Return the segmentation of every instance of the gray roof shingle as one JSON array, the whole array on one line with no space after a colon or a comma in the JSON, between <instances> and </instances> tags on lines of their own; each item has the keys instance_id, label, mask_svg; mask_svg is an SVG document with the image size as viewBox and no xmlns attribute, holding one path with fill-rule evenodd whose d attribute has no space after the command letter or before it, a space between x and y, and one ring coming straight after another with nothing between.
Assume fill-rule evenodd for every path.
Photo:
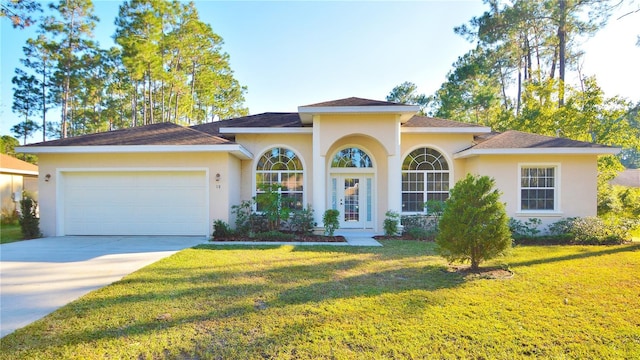
<instances>
[{"instance_id":1,"label":"gray roof shingle","mask_svg":"<svg viewBox=\"0 0 640 360\"><path fill-rule=\"evenodd\" d=\"M269 112L260 114L252 115L236 118L219 121L192 126L191 128L212 135L219 135L220 128L231 127L267 127L271 128L284 127L303 127L302 123L298 113L283 113Z\"/></svg>"},{"instance_id":2,"label":"gray roof shingle","mask_svg":"<svg viewBox=\"0 0 640 360\"><path fill-rule=\"evenodd\" d=\"M98 133L78 136L26 145L30 147L57 146L102 146L125 145L208 145L227 144L231 141L219 137L171 123L159 123L149 125Z\"/></svg>"},{"instance_id":3,"label":"gray roof shingle","mask_svg":"<svg viewBox=\"0 0 640 360\"><path fill-rule=\"evenodd\" d=\"M529 133L514 130L510 130L502 133L492 133L475 137L476 145L471 149L494 149L539 148L611 148L609 146L557 137L553 137Z\"/></svg>"},{"instance_id":4,"label":"gray roof shingle","mask_svg":"<svg viewBox=\"0 0 640 360\"><path fill-rule=\"evenodd\" d=\"M355 97L346 98L313 104L302 106L305 107L341 107L364 106L406 106L406 104L403 104L391 102L374 100Z\"/></svg>"},{"instance_id":5,"label":"gray roof shingle","mask_svg":"<svg viewBox=\"0 0 640 360\"><path fill-rule=\"evenodd\" d=\"M409 120L403 124L403 127L442 127L446 128L463 127L481 127L480 125L449 120L437 118L415 115Z\"/></svg>"}]
</instances>

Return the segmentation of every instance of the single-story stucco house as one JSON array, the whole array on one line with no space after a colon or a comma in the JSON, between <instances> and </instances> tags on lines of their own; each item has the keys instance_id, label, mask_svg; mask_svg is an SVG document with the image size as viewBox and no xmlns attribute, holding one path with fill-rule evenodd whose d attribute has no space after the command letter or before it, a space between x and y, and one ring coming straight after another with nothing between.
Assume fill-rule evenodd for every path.
<instances>
[{"instance_id":1,"label":"single-story stucco house","mask_svg":"<svg viewBox=\"0 0 640 360\"><path fill-rule=\"evenodd\" d=\"M259 183L280 183L286 186L285 195L296 198L298 208L311 205L319 228L324 210L334 208L340 211L340 228L365 229L381 233L386 210L393 210L403 214L422 213L427 200L445 200L450 188L468 173L491 176L496 180L509 216L524 219L535 217L551 222L564 218L596 215L597 155L618 153L619 149L595 144L514 131L495 133L489 127L417 115L418 106L357 98L347 98L299 107L296 113L264 113L188 127L163 123L32 144L19 150L39 155L41 231L46 235L211 235L213 221L218 219L233 223L231 207L260 194Z\"/></svg>"},{"instance_id":2,"label":"single-story stucco house","mask_svg":"<svg viewBox=\"0 0 640 360\"><path fill-rule=\"evenodd\" d=\"M22 197L23 192L27 192L32 197L37 200L38 196L38 166L32 164L5 154L0 154L0 199L2 212L9 214L14 212L20 208L19 201Z\"/></svg>"}]
</instances>

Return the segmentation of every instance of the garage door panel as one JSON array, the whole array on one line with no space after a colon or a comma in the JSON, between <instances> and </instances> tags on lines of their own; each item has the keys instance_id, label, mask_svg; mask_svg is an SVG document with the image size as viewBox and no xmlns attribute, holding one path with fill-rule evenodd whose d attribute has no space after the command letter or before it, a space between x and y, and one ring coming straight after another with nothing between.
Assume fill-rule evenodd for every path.
<instances>
[{"instance_id":1,"label":"garage door panel","mask_svg":"<svg viewBox=\"0 0 640 360\"><path fill-rule=\"evenodd\" d=\"M64 233L70 235L206 235L208 231L208 216L207 181L205 172L155 171L151 172L81 172L64 174Z\"/></svg>"}]
</instances>

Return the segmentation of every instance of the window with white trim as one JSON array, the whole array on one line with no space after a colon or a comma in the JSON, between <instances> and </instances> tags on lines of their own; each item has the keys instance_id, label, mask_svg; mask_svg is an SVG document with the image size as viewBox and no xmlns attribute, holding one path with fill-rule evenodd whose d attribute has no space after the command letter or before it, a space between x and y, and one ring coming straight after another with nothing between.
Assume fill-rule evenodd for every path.
<instances>
[{"instance_id":1,"label":"window with white trim","mask_svg":"<svg viewBox=\"0 0 640 360\"><path fill-rule=\"evenodd\" d=\"M520 211L553 211L557 210L557 166L542 166L522 165L520 168Z\"/></svg>"},{"instance_id":2,"label":"window with white trim","mask_svg":"<svg viewBox=\"0 0 640 360\"><path fill-rule=\"evenodd\" d=\"M441 201L445 201L449 196L449 179L450 173L448 163L443 155L435 149L424 147L412 151L404 160L402 166L402 212L424 212L425 203L430 200Z\"/></svg>"},{"instance_id":3,"label":"window with white trim","mask_svg":"<svg viewBox=\"0 0 640 360\"><path fill-rule=\"evenodd\" d=\"M304 194L303 181L303 168L302 163L298 156L291 150L283 147L274 147L263 154L257 162L256 171L256 199L265 193L263 185L278 185L280 194L292 204L292 208L299 209L303 209ZM261 211L258 205L257 211Z\"/></svg>"}]
</instances>

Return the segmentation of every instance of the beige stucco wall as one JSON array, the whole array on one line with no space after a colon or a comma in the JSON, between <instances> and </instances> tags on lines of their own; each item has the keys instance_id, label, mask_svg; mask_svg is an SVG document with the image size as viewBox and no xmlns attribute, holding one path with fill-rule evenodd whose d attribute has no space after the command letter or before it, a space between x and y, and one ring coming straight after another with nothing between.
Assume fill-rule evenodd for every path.
<instances>
[{"instance_id":1,"label":"beige stucco wall","mask_svg":"<svg viewBox=\"0 0 640 360\"><path fill-rule=\"evenodd\" d=\"M328 156L331 148L337 140L347 136L358 135L375 139L384 147L389 154L394 154L398 139L396 136L399 130L399 120L396 115L391 114L333 114L318 116L315 121L320 124L320 154Z\"/></svg>"},{"instance_id":2,"label":"beige stucco wall","mask_svg":"<svg viewBox=\"0 0 640 360\"><path fill-rule=\"evenodd\" d=\"M530 218L540 218L544 224L552 223L564 217L576 217L595 216L597 212L597 155L482 155L465 159L467 171L472 174L492 176L496 181L496 185L502 192L502 201L506 203L506 211L509 216L522 220ZM559 205L558 212L518 212L518 178L519 164L559 165Z\"/></svg>"},{"instance_id":3,"label":"beige stucco wall","mask_svg":"<svg viewBox=\"0 0 640 360\"><path fill-rule=\"evenodd\" d=\"M465 168L466 162L462 159L454 159L454 154L470 147L473 140L473 135L469 134L420 134L404 133L402 136L402 144L401 148L403 160L412 151L421 147L429 147L439 151L445 156L453 173L451 179L452 185L459 180L467 175Z\"/></svg>"},{"instance_id":4,"label":"beige stucco wall","mask_svg":"<svg viewBox=\"0 0 640 360\"><path fill-rule=\"evenodd\" d=\"M186 168L207 170L209 175L208 183L210 195L209 204L209 229L211 233L213 221L218 218L228 222L230 218L230 206L239 196L236 184L240 182L239 167L239 161L228 153L141 153L113 154L39 154L39 161L40 175L38 185L39 189L40 217L41 230L45 236L56 236L56 192L60 171L91 170L177 170ZM46 173L51 175L50 181L45 182ZM216 181L216 173L220 173L220 181Z\"/></svg>"}]
</instances>

